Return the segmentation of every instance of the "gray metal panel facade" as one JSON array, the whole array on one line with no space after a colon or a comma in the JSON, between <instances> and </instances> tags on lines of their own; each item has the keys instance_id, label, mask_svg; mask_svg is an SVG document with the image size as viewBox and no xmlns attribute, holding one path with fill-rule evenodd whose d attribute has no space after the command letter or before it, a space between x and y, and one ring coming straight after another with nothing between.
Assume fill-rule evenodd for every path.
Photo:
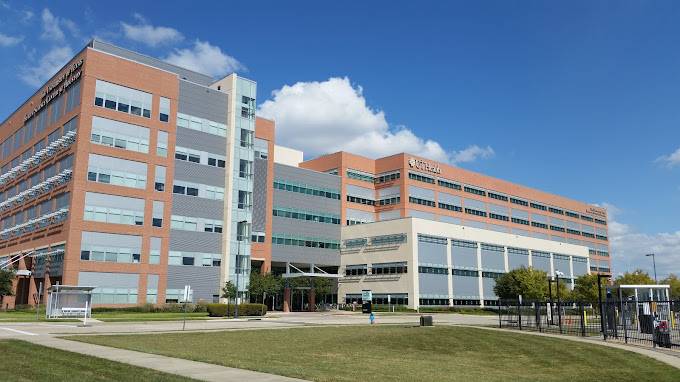
<instances>
[{"instance_id":1,"label":"gray metal panel facade","mask_svg":"<svg viewBox=\"0 0 680 382\"><path fill-rule=\"evenodd\" d=\"M459 276L456 275L452 276L453 282L453 297L458 299L479 298L479 292L478 277Z\"/></svg>"},{"instance_id":2,"label":"gray metal panel facade","mask_svg":"<svg viewBox=\"0 0 680 382\"><path fill-rule=\"evenodd\" d=\"M137 289L139 282L139 274L133 273L120 273L98 272L79 272L78 285L83 286L94 286L100 288L124 288Z\"/></svg>"},{"instance_id":3,"label":"gray metal panel facade","mask_svg":"<svg viewBox=\"0 0 680 382\"><path fill-rule=\"evenodd\" d=\"M172 214L175 215L186 216L219 220L224 220L223 211L223 200L212 200L204 198L174 194L172 202Z\"/></svg>"},{"instance_id":4,"label":"gray metal panel facade","mask_svg":"<svg viewBox=\"0 0 680 382\"><path fill-rule=\"evenodd\" d=\"M493 289L496 284L496 280L493 278L483 278L483 291L484 299L487 300L494 300L498 298L495 293Z\"/></svg>"},{"instance_id":5,"label":"gray metal panel facade","mask_svg":"<svg viewBox=\"0 0 680 382\"><path fill-rule=\"evenodd\" d=\"M340 177L336 175L332 175L311 170L275 163L274 165L275 179L279 180L283 180L301 183L309 185L314 185L325 188L340 190Z\"/></svg>"},{"instance_id":6,"label":"gray metal panel facade","mask_svg":"<svg viewBox=\"0 0 680 382\"><path fill-rule=\"evenodd\" d=\"M179 85L179 113L187 114L193 116L210 120L216 122L227 124L227 94L222 92L189 82L180 80Z\"/></svg>"},{"instance_id":7,"label":"gray metal panel facade","mask_svg":"<svg viewBox=\"0 0 680 382\"><path fill-rule=\"evenodd\" d=\"M511 270L522 267L523 265L526 269L529 265L528 261L529 257L528 255L524 255L511 253L508 253L508 261L509 269Z\"/></svg>"},{"instance_id":8,"label":"gray metal panel facade","mask_svg":"<svg viewBox=\"0 0 680 382\"><path fill-rule=\"evenodd\" d=\"M169 250L178 251L216 253L220 253L222 252L221 248L222 236L221 234L205 232L195 232L171 229Z\"/></svg>"},{"instance_id":9,"label":"gray metal panel facade","mask_svg":"<svg viewBox=\"0 0 680 382\"><path fill-rule=\"evenodd\" d=\"M309 264L316 264L320 266L340 266L340 254L338 250L316 248L280 245L272 244L272 262L285 262Z\"/></svg>"},{"instance_id":10,"label":"gray metal panel facade","mask_svg":"<svg viewBox=\"0 0 680 382\"><path fill-rule=\"evenodd\" d=\"M418 243L418 260L419 264L440 265L447 266L447 245L420 241Z\"/></svg>"},{"instance_id":11,"label":"gray metal panel facade","mask_svg":"<svg viewBox=\"0 0 680 382\"><path fill-rule=\"evenodd\" d=\"M184 78L190 81L208 86L214 82L213 78L210 76L196 72L173 65L161 60L157 59L134 52L121 48L111 44L96 40L93 40L91 46L95 49L128 59L164 70L178 74L180 78Z\"/></svg>"},{"instance_id":12,"label":"gray metal panel facade","mask_svg":"<svg viewBox=\"0 0 680 382\"><path fill-rule=\"evenodd\" d=\"M273 200L273 207L292 208L308 211L325 212L340 215L341 208L339 200L316 196L274 189Z\"/></svg>"},{"instance_id":13,"label":"gray metal panel facade","mask_svg":"<svg viewBox=\"0 0 680 382\"><path fill-rule=\"evenodd\" d=\"M421 296L428 295L444 296L448 298L448 277L447 275L424 273L419 273L419 292Z\"/></svg>"},{"instance_id":14,"label":"gray metal panel facade","mask_svg":"<svg viewBox=\"0 0 680 382\"><path fill-rule=\"evenodd\" d=\"M267 205L267 193L268 183L267 179L268 173L268 161L257 157L254 162L253 195L252 232L264 232L265 230L267 213L270 213L271 207Z\"/></svg>"},{"instance_id":15,"label":"gray metal panel facade","mask_svg":"<svg viewBox=\"0 0 680 382\"><path fill-rule=\"evenodd\" d=\"M296 236L310 237L336 240L340 240L340 235L341 225L337 224L331 224L295 219L273 216L272 233L279 234L288 234Z\"/></svg>"},{"instance_id":16,"label":"gray metal panel facade","mask_svg":"<svg viewBox=\"0 0 680 382\"><path fill-rule=\"evenodd\" d=\"M185 285L190 285L193 291L194 302L198 302L198 300L202 300L213 301L213 295L218 295L220 287L220 267L214 267L184 266L169 265L167 276L167 289L183 289Z\"/></svg>"},{"instance_id":17,"label":"gray metal panel facade","mask_svg":"<svg viewBox=\"0 0 680 382\"><path fill-rule=\"evenodd\" d=\"M482 269L491 271L500 272L504 272L505 268L504 256L504 252L493 251L489 250L481 249L481 255Z\"/></svg>"},{"instance_id":18,"label":"gray metal panel facade","mask_svg":"<svg viewBox=\"0 0 680 382\"><path fill-rule=\"evenodd\" d=\"M177 127L176 132L176 145L182 147L194 149L224 156L226 155L226 139L227 138L204 132L181 127Z\"/></svg>"},{"instance_id":19,"label":"gray metal panel facade","mask_svg":"<svg viewBox=\"0 0 680 382\"><path fill-rule=\"evenodd\" d=\"M533 268L540 270L542 270L548 273L550 273L550 258L535 256L534 254L532 257L532 264Z\"/></svg>"},{"instance_id":20,"label":"gray metal panel facade","mask_svg":"<svg viewBox=\"0 0 680 382\"><path fill-rule=\"evenodd\" d=\"M225 171L221 168L198 164L179 160L175 160L175 168L174 179L182 181L204 184L224 188L225 186Z\"/></svg>"},{"instance_id":21,"label":"gray metal panel facade","mask_svg":"<svg viewBox=\"0 0 680 382\"><path fill-rule=\"evenodd\" d=\"M475 248L460 247L453 245L452 248L452 262L455 268L470 268L477 269L477 249Z\"/></svg>"}]
</instances>

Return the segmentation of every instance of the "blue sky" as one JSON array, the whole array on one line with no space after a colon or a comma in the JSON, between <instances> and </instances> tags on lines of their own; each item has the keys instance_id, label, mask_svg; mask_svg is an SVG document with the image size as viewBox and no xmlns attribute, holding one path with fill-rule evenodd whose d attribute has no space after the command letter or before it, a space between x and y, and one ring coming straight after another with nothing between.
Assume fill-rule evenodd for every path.
<instances>
[{"instance_id":1,"label":"blue sky","mask_svg":"<svg viewBox=\"0 0 680 382\"><path fill-rule=\"evenodd\" d=\"M337 2L191 2L148 3L118 1L114 7L92 2L33 2L0 0L0 113L2 120L37 89L38 84L94 36L131 49L205 71L215 76L234 70L257 81L260 113L278 119L278 140L313 155L342 148L376 155L405 150L568 197L609 206L615 273L636 267L651 268L645 252L656 251L661 274L680 271L680 69L680 3L670 1L472 2L374 2L354 5Z\"/></svg>"}]
</instances>

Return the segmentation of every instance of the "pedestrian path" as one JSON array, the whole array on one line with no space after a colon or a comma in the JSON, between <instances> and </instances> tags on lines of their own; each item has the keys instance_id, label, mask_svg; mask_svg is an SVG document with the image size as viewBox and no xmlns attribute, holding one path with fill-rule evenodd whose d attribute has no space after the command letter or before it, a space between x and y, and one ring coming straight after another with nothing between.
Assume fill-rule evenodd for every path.
<instances>
[{"instance_id":1,"label":"pedestrian path","mask_svg":"<svg viewBox=\"0 0 680 382\"><path fill-rule=\"evenodd\" d=\"M303 380L247 370L233 368L212 364L158 355L72 341L50 336L25 336L20 339L39 345L96 357L173 374L204 381L222 381L277 382L291 382Z\"/></svg>"},{"instance_id":2,"label":"pedestrian path","mask_svg":"<svg viewBox=\"0 0 680 382\"><path fill-rule=\"evenodd\" d=\"M515 330L476 326L467 326L482 329L525 334L549 337L605 346L633 352L650 357L674 367L680 369L680 353L661 350L653 350L653 349L613 342L604 341L600 339L579 337L564 335ZM468 325L459 325L463 327Z\"/></svg>"}]
</instances>

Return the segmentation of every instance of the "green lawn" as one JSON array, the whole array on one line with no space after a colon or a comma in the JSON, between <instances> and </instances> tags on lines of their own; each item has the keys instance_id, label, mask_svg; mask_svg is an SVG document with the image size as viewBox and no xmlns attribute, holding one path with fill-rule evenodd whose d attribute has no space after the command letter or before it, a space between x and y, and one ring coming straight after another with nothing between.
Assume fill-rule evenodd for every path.
<instances>
[{"instance_id":1,"label":"green lawn","mask_svg":"<svg viewBox=\"0 0 680 382\"><path fill-rule=\"evenodd\" d=\"M26 381L163 381L193 381L186 378L120 363L60 350L45 347L18 340L0 340L0 353L3 365L0 372L0 380L17 382Z\"/></svg>"},{"instance_id":2,"label":"green lawn","mask_svg":"<svg viewBox=\"0 0 680 382\"><path fill-rule=\"evenodd\" d=\"M425 328L384 325L386 326L355 326L266 330L230 331L202 333L68 337L80 341L135 350L318 381L514 381L599 381L606 379L621 381L680 381L680 370L631 352L578 342L507 332L501 332L470 328L445 326Z\"/></svg>"}]
</instances>

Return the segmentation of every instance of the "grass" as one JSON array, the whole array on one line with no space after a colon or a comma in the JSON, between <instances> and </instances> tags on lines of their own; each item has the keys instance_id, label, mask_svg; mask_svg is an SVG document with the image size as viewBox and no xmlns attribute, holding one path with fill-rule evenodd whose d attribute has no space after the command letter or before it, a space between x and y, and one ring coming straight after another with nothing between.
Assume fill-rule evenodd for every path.
<instances>
[{"instance_id":1,"label":"grass","mask_svg":"<svg viewBox=\"0 0 680 382\"><path fill-rule=\"evenodd\" d=\"M65 351L45 347L18 340L0 340L0 352L2 356L3 370L0 374L0 380L19 382L26 381L162 381L192 381L191 379L164 373L153 370Z\"/></svg>"},{"instance_id":2,"label":"grass","mask_svg":"<svg viewBox=\"0 0 680 382\"><path fill-rule=\"evenodd\" d=\"M461 327L443 326L426 328L382 325L211 332L207 333L98 336L68 337L74 340L176 357L318 381L467 381L599 381L605 378L620 381L680 381L680 370L635 353L596 345L558 339Z\"/></svg>"}]
</instances>

